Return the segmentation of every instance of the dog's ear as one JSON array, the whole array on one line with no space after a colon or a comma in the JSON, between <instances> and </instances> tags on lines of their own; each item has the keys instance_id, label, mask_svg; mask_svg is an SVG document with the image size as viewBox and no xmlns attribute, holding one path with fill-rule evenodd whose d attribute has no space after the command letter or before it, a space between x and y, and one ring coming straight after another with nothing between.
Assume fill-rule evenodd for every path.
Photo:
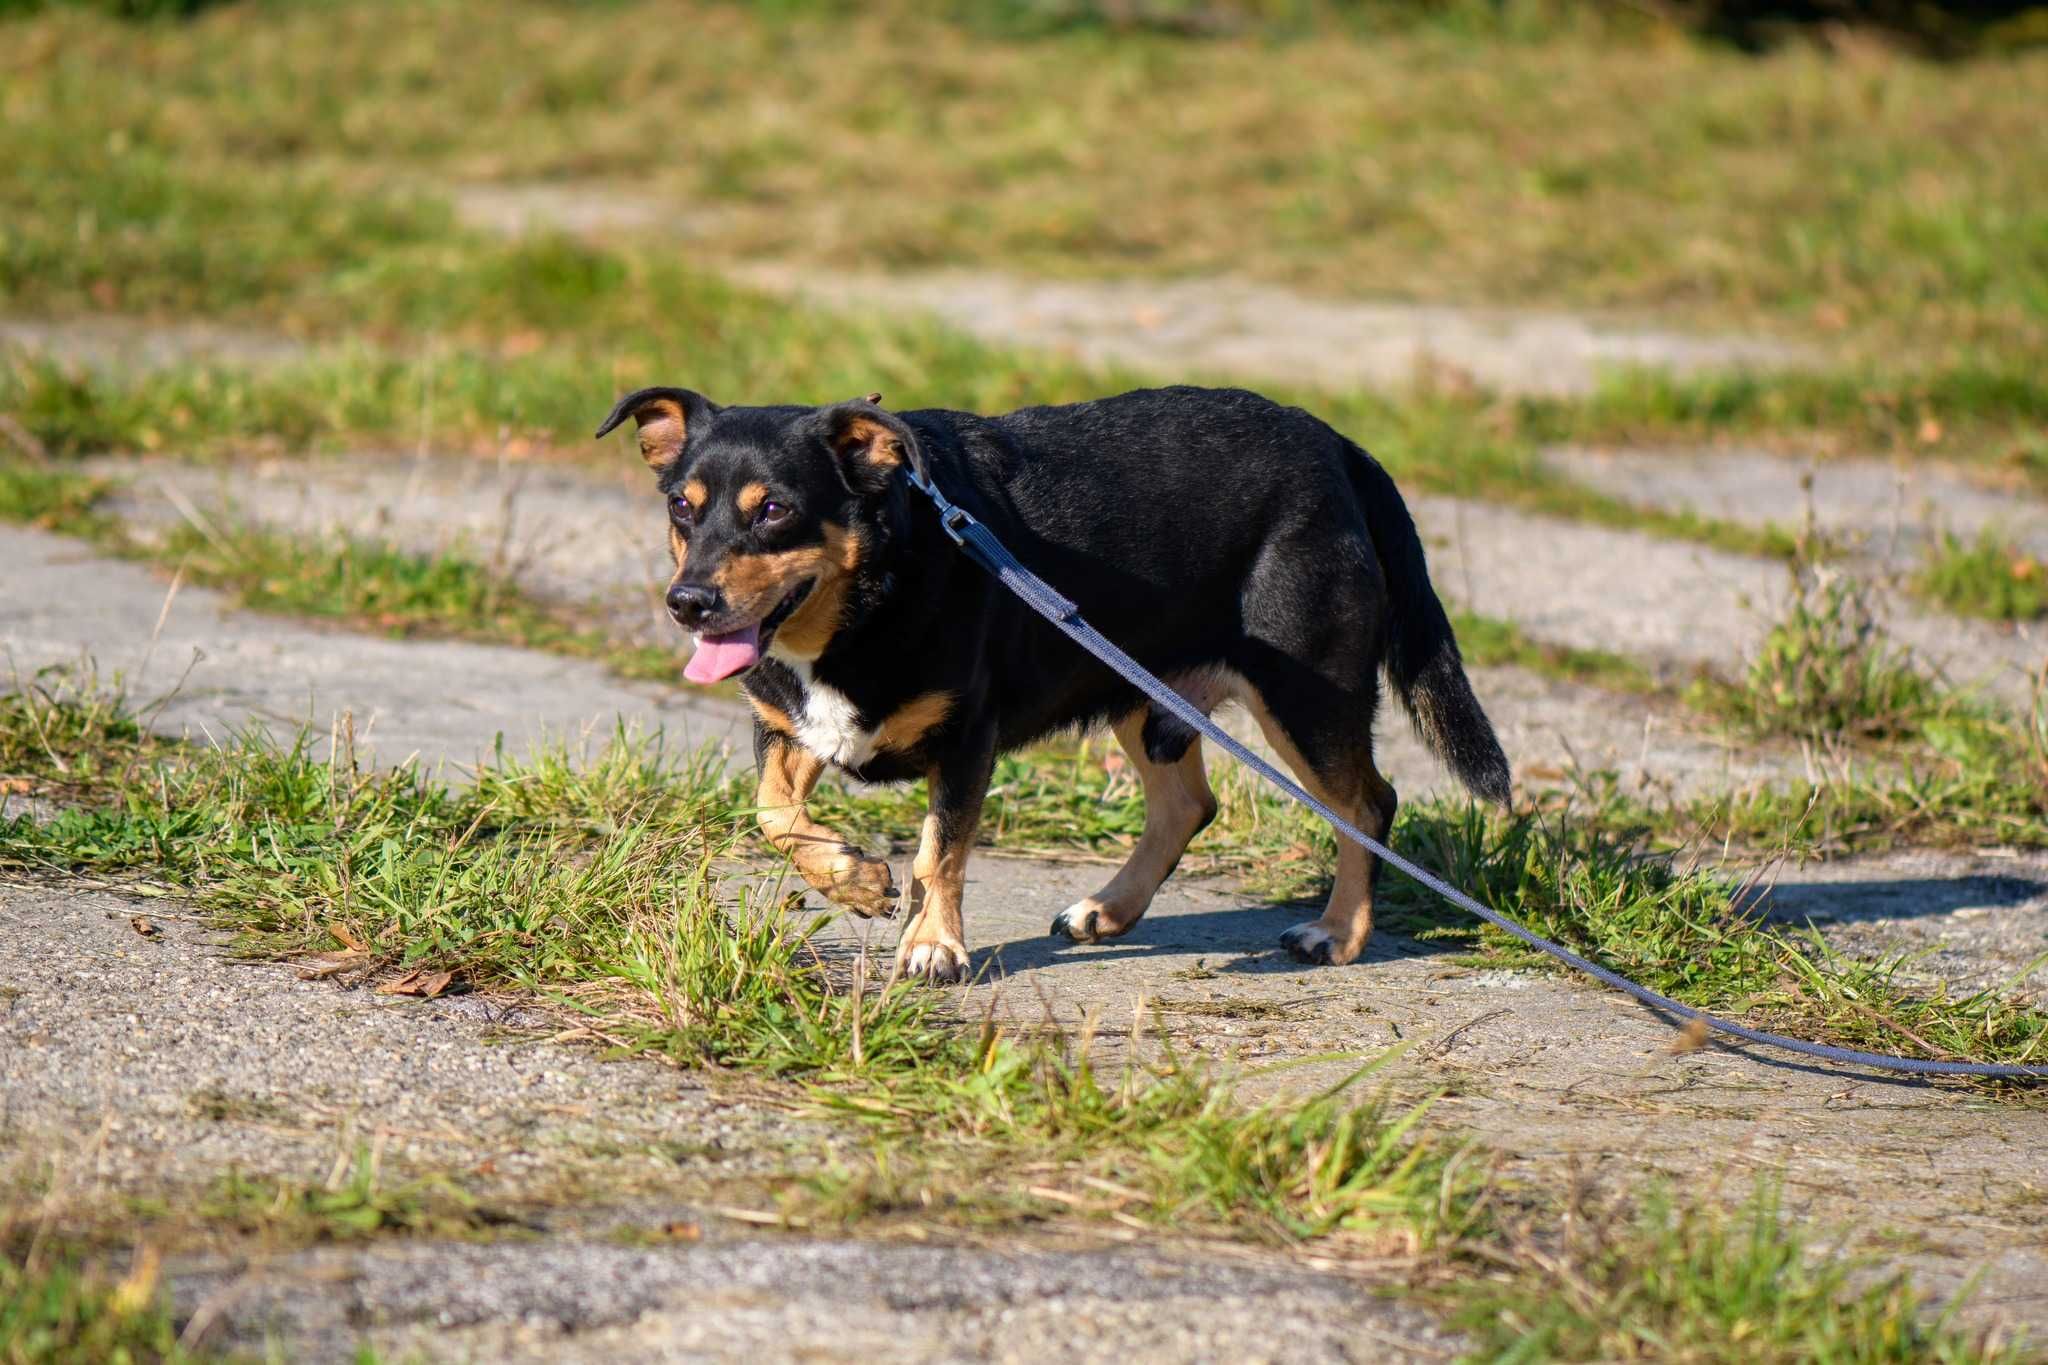
<instances>
[{"instance_id":1,"label":"dog's ear","mask_svg":"<svg viewBox=\"0 0 2048 1365\"><path fill-rule=\"evenodd\" d=\"M658 473L668 468L679 457L691 430L708 421L720 409L696 392L677 388L657 387L640 389L621 398L596 432L597 439L606 436L629 416L636 420L641 451L646 463Z\"/></svg>"},{"instance_id":2,"label":"dog's ear","mask_svg":"<svg viewBox=\"0 0 2048 1365\"><path fill-rule=\"evenodd\" d=\"M897 416L882 409L878 392L820 410L820 417L826 439L849 485L860 492L878 492L885 488L898 468L918 468L921 454L915 432Z\"/></svg>"}]
</instances>

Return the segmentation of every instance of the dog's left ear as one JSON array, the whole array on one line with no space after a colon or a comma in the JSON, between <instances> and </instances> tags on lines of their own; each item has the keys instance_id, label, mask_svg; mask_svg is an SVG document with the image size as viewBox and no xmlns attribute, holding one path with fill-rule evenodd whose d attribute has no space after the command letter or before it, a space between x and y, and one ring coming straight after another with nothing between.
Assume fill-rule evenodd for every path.
<instances>
[{"instance_id":1,"label":"dog's left ear","mask_svg":"<svg viewBox=\"0 0 2048 1365\"><path fill-rule=\"evenodd\" d=\"M826 439L849 485L862 492L881 492L898 468L918 468L921 454L916 435L900 418L880 407L879 393L822 409L820 415Z\"/></svg>"},{"instance_id":2,"label":"dog's left ear","mask_svg":"<svg viewBox=\"0 0 2048 1365\"><path fill-rule=\"evenodd\" d=\"M640 389L621 398L595 433L600 440L631 415L638 425L639 442L645 462L658 473L667 469L679 456L691 432L707 423L719 408L696 392L677 388L659 387Z\"/></svg>"}]
</instances>

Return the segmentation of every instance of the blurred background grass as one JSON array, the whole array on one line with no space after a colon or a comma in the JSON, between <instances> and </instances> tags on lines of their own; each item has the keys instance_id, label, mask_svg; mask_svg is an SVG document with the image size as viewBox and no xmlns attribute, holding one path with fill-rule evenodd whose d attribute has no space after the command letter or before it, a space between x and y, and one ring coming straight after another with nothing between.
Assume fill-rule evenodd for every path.
<instances>
[{"instance_id":1,"label":"blurred background grass","mask_svg":"<svg viewBox=\"0 0 2048 1365\"><path fill-rule=\"evenodd\" d=\"M721 283L726 266L771 260L816 269L978 268L1044 276L1250 277L1324 295L1593 310L1785 337L1823 350L1822 369L1773 379L1625 380L1576 403L1333 395L1375 448L1424 428L1461 450L1545 439L1758 432L1911 449L1939 430L1945 451L2047 470L2048 140L2040 135L2047 9L2008 4L1316 3L1300 0L1008 0L998 3L443 3L142 0L70 5L0 1L0 315L224 320L320 342L326 349L284 370L192 365L116 380L16 358L0 381L0 402L56 448L277 446L409 435L431 405L438 436L456 444L578 440L593 400L631 382L687 381L729 400L824 398L881 386L896 402L991 407L1100 392L1132 377L970 343L906 316L830 317ZM459 204L494 187L602 209L632 230L507 240L465 220Z\"/></svg>"}]
</instances>

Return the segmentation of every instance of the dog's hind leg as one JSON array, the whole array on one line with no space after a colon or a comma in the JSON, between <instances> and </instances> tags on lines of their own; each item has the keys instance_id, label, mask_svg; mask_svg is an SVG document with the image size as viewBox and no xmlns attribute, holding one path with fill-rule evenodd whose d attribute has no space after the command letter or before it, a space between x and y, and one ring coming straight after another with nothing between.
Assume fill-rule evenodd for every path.
<instances>
[{"instance_id":1,"label":"dog's hind leg","mask_svg":"<svg viewBox=\"0 0 2048 1365\"><path fill-rule=\"evenodd\" d=\"M1391 830L1398 804L1394 788L1375 768L1370 731L1374 697L1369 691L1362 707L1346 708L1354 720L1361 712L1365 720L1355 734L1319 733L1299 715L1283 716L1259 693L1245 698L1269 743L1291 767L1301 785L1359 829L1383 842ZM1377 856L1340 834L1336 876L1322 917L1287 929L1281 936L1282 945L1296 958L1308 962L1342 964L1353 961L1364 949L1372 931L1374 895L1381 867Z\"/></svg>"},{"instance_id":2,"label":"dog's hind leg","mask_svg":"<svg viewBox=\"0 0 2048 1365\"><path fill-rule=\"evenodd\" d=\"M797 744L782 731L756 723L756 751L759 774L757 818L767 843L790 858L807 883L834 901L863 916L888 915L898 895L888 862L864 856L835 833L811 819L804 804L824 769L824 761Z\"/></svg>"},{"instance_id":3,"label":"dog's hind leg","mask_svg":"<svg viewBox=\"0 0 2048 1365\"><path fill-rule=\"evenodd\" d=\"M1195 835L1214 818L1218 805L1206 777L1199 738L1183 730L1177 740L1186 746L1177 758L1152 757L1145 742L1147 709L1141 708L1118 721L1114 729L1120 745L1141 778L1146 804L1144 830L1121 869L1104 888L1060 912L1053 921L1051 933L1082 943L1121 936L1137 923Z\"/></svg>"}]
</instances>

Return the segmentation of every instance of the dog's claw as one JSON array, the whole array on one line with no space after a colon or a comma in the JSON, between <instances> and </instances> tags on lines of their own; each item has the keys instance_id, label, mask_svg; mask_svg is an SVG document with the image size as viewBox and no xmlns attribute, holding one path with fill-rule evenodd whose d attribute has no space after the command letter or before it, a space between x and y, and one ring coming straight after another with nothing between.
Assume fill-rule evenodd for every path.
<instances>
[{"instance_id":1,"label":"dog's claw","mask_svg":"<svg viewBox=\"0 0 2048 1365\"><path fill-rule=\"evenodd\" d=\"M1051 925L1050 934L1054 937L1063 937L1076 943L1092 943L1099 939L1099 912L1094 908L1081 903L1066 908L1056 915Z\"/></svg>"},{"instance_id":2,"label":"dog's claw","mask_svg":"<svg viewBox=\"0 0 2048 1365\"><path fill-rule=\"evenodd\" d=\"M1280 943L1296 960L1311 964L1328 965L1332 960L1334 941L1331 935L1314 921L1292 927L1281 935Z\"/></svg>"},{"instance_id":3,"label":"dog's claw","mask_svg":"<svg viewBox=\"0 0 2048 1365\"><path fill-rule=\"evenodd\" d=\"M902 974L907 977L923 979L932 984L956 984L966 979L967 955L964 945L951 945L941 942L911 944L899 957Z\"/></svg>"}]
</instances>

